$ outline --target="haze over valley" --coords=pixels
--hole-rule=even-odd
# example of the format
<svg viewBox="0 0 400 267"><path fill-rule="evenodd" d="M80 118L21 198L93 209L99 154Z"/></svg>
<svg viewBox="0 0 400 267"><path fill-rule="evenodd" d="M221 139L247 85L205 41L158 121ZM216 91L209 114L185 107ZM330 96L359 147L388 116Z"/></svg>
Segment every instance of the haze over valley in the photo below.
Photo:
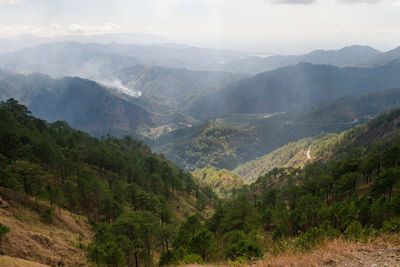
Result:
<svg viewBox="0 0 400 267"><path fill-rule="evenodd" d="M82 1L79 8L67 1L61 3L26 0L0 0L0 64L0 265L11 266L166 266L214 265L256 266L295 266L307 264L311 266L390 266L399 261L400 205L400 56L399 18L400 2L396 0L366 1L285 1L210 1L152 0L140 3L121 0L116 3Z"/></svg>

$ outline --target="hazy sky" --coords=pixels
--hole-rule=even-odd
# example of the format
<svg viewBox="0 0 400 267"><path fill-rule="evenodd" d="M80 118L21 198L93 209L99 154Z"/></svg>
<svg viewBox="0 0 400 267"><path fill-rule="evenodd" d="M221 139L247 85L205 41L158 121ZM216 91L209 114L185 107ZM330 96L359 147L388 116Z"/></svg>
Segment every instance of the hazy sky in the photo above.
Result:
<svg viewBox="0 0 400 267"><path fill-rule="evenodd" d="M162 35L178 42L201 46L280 53L298 53L318 48L329 49L354 44L366 44L381 50L386 50L400 46L400 0L227 0L27 0L0 0L0 37L6 37L21 33L31 33L39 35L56 35L111 32L142 32Z"/></svg>

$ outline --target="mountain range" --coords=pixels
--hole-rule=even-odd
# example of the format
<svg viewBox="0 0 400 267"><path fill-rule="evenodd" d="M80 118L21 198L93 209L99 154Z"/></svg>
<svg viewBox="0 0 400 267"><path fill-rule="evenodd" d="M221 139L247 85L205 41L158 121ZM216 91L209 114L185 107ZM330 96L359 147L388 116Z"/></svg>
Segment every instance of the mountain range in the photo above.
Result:
<svg viewBox="0 0 400 267"><path fill-rule="evenodd" d="M398 74L400 70L400 62L393 62L386 65L370 68L350 67L342 68L326 65L315 65L308 63L300 63L293 66L283 67L276 70L263 73L232 83L225 88L195 101L188 109L188 114L198 118L213 118L235 113L262 113L287 112L299 109L318 105L325 101L332 100L345 95L359 95L371 92L400 87L400 78Z"/></svg>
<svg viewBox="0 0 400 267"><path fill-rule="evenodd" d="M302 55L294 55L290 56L278 55L264 56L266 57L256 56L252 56L229 62L223 65L223 69L227 71L254 74L272 70L289 65L294 65L303 62L315 64L323 64L341 67L354 66L364 63L367 61L372 60L382 54L382 52L368 46L355 45L336 50L315 50L309 53Z"/></svg>

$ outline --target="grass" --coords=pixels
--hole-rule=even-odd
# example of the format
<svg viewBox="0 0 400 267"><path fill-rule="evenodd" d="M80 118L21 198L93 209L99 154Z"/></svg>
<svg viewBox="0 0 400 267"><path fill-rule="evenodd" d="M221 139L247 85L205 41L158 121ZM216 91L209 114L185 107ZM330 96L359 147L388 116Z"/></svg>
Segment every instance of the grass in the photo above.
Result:
<svg viewBox="0 0 400 267"><path fill-rule="evenodd" d="M35 262L27 260L21 259L3 255L1 255L0 258L0 266L17 267L45 267L50 265L45 265Z"/></svg>
<svg viewBox="0 0 400 267"><path fill-rule="evenodd" d="M378 266L397 266L400 261L400 239L398 235L383 235L372 241L362 242L350 242L342 238L337 238L333 240L327 240L321 245L309 252L305 253L300 253L292 251L288 251L275 256L268 253L262 261L256 263L256 266L271 267L294 267L307 266L311 267L328 266L370 266L374 264Z"/></svg>
<svg viewBox="0 0 400 267"><path fill-rule="evenodd" d="M75 216L68 211L61 209L61 215L56 209L53 223L48 223L44 222L42 215L35 210L34 205L34 201L26 198L20 206L20 213L12 197L2 188L0 188L1 197L0 198L2 204L0 207L0 222L10 228L10 233L7 234L3 244L5 254L15 258L19 258L54 266L59 262L63 262L67 266L87 266L85 246L91 241L93 235L91 227L86 221L85 216ZM40 211L43 212L49 204L45 202L40 202ZM0 266L10 266L6 265L0 263ZM30 267L36 265L26 265ZM81 243L80 245L74 245Z"/></svg>

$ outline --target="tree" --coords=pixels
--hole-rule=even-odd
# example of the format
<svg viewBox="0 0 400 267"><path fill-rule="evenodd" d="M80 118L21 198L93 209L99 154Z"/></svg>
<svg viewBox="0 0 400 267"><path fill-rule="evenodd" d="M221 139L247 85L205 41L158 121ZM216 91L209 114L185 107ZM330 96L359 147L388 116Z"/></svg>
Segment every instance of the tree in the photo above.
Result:
<svg viewBox="0 0 400 267"><path fill-rule="evenodd" d="M193 215L193 216L188 217L186 221L180 227L178 231L178 233L173 243L173 247L175 248L184 247L188 247L190 241L193 237L202 227L202 225L198 216L197 215Z"/></svg>
<svg viewBox="0 0 400 267"><path fill-rule="evenodd" d="M190 252L197 254L198 254L202 257L203 261L210 258L211 257L217 252L217 245L215 241L213 233L208 231L209 230L203 230L198 232L198 233L194 235L190 242L189 247Z"/></svg>
<svg viewBox="0 0 400 267"><path fill-rule="evenodd" d="M226 256L234 260L238 257L245 257L248 259L260 257L263 255L261 247L257 244L246 239L245 234L241 231L236 230L227 233L224 235L224 239L226 248Z"/></svg>
<svg viewBox="0 0 400 267"><path fill-rule="evenodd" d="M382 193L388 193L388 196L390 200L391 198L394 184L400 179L400 167L393 167L395 168L390 168L385 170L377 179L374 183L372 187L372 192L377 196Z"/></svg>

